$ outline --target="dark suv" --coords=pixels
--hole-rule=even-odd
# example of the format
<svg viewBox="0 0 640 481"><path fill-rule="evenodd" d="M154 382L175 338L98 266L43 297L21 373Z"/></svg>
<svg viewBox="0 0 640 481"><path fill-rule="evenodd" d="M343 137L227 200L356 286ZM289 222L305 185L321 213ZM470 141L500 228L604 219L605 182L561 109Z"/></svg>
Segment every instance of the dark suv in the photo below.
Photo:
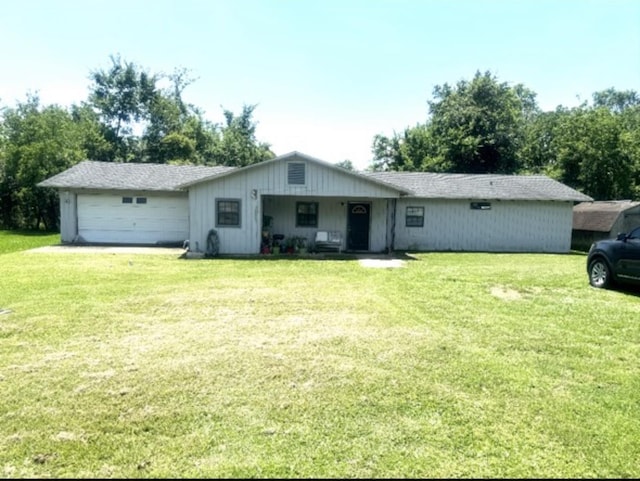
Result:
<svg viewBox="0 0 640 481"><path fill-rule="evenodd" d="M587 270L590 284L595 287L600 288L610 287L615 282L628 282L635 283L640 282L640 227L637 227L628 234L621 233L614 239L597 241L591 245L587 259Z"/></svg>

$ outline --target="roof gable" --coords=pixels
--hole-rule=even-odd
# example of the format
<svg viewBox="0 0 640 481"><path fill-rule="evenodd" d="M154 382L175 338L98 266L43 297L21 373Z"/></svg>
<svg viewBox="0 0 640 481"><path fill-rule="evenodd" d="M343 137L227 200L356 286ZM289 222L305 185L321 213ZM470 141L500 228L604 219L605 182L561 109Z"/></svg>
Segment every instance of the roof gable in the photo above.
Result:
<svg viewBox="0 0 640 481"><path fill-rule="evenodd" d="M412 193L408 190L395 184L387 182L385 180L372 177L359 172L348 170L336 165L305 154L295 151L261 162L244 167L219 173L215 173L210 176L192 180L181 185L183 189L198 184L227 176L241 175L251 170L263 168L272 164L280 162L299 161L304 161L316 164L328 169L336 170L347 175L356 177L370 183L378 185L406 195Z"/></svg>
<svg viewBox="0 0 640 481"><path fill-rule="evenodd" d="M482 174L454 174L419 172L374 172L365 174L374 178L394 184L404 189L412 191L415 197L438 199L535 200L571 201L575 202L592 200L591 198L551 178L541 175L522 176L514 175Z"/></svg>
<svg viewBox="0 0 640 481"><path fill-rule="evenodd" d="M179 191L181 185L199 178L210 176L235 169L231 167L217 166L212 167L202 166L132 163L123 163L88 161L83 161L68 169L39 183L39 187L49 187L79 189L137 190L154 191Z"/></svg>

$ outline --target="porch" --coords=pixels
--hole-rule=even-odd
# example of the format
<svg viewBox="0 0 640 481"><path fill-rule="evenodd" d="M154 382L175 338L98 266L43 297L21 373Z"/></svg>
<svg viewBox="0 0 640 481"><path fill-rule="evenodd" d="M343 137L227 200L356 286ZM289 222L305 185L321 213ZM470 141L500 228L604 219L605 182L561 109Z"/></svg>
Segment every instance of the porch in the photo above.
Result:
<svg viewBox="0 0 640 481"><path fill-rule="evenodd" d="M260 202L262 217L260 253L299 253L328 251L345 252L388 252L391 246L388 200L376 198L318 197L263 195Z"/></svg>

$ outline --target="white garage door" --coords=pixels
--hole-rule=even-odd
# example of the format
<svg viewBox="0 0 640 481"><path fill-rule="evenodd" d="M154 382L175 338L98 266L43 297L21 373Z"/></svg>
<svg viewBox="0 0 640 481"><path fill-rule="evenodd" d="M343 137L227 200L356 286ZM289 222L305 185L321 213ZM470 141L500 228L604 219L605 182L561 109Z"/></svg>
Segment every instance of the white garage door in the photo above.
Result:
<svg viewBox="0 0 640 481"><path fill-rule="evenodd" d="M184 196L156 196L144 195L82 194L77 197L78 225L78 232L84 241L102 243L147 244L181 242L188 238L188 198Z"/></svg>

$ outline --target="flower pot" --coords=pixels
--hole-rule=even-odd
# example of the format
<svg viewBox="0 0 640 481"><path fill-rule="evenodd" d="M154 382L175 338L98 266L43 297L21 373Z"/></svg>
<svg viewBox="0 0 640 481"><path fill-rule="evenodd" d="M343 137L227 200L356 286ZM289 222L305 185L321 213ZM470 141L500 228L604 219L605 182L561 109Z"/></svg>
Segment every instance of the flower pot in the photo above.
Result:
<svg viewBox="0 0 640 481"><path fill-rule="evenodd" d="M273 246L272 249L272 254L280 254L280 246Z"/></svg>

